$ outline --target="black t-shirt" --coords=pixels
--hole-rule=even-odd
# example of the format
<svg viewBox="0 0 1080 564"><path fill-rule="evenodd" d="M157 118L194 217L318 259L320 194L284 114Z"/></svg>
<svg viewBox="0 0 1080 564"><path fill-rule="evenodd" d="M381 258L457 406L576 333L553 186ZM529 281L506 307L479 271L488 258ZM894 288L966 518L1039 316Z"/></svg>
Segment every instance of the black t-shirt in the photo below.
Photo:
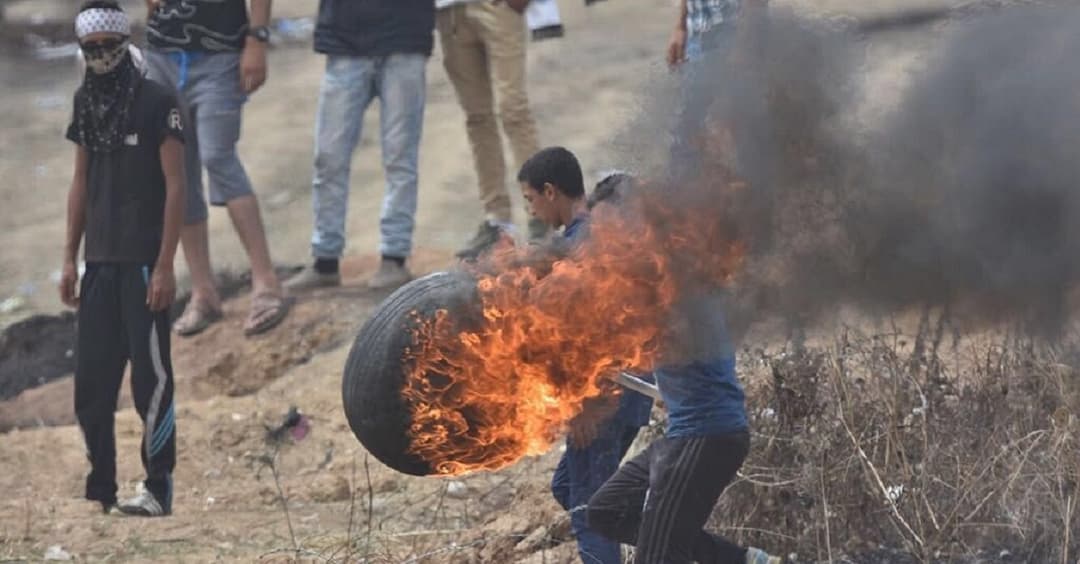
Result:
<svg viewBox="0 0 1080 564"><path fill-rule="evenodd" d="M169 136L183 141L181 116L176 99L165 87L144 77L138 87L130 113L123 146L111 152L90 152L86 182L85 237L85 261L90 262L135 263L149 266L156 262L162 238L166 192L165 180L160 157L160 147ZM74 119L67 129L66 137L76 144L79 140Z"/></svg>
<svg viewBox="0 0 1080 564"><path fill-rule="evenodd" d="M162 50L174 50L216 52L230 52L242 50L248 29L248 18L246 0L162 0L148 19L147 40L150 46Z"/></svg>

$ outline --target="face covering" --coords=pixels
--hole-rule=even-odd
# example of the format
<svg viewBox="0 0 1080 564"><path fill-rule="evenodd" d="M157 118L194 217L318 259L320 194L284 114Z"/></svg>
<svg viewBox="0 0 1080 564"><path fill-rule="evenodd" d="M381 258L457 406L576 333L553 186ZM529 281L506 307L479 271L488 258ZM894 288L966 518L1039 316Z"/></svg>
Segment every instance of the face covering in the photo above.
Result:
<svg viewBox="0 0 1080 564"><path fill-rule="evenodd" d="M93 152L110 152L120 148L126 137L130 113L141 78L133 62L129 51L130 23L124 11L114 7L95 7L80 11L75 21L76 35L80 42L87 68L83 82L75 97L75 113L73 117L80 145ZM87 38L107 34L104 39L87 41Z"/></svg>
<svg viewBox="0 0 1080 564"><path fill-rule="evenodd" d="M87 69L83 83L75 97L75 120L80 144L92 152L109 152L120 148L126 136L130 113L141 78L124 41L121 46L105 49L100 53L86 53Z"/></svg>
<svg viewBox="0 0 1080 564"><path fill-rule="evenodd" d="M110 73L120 65L129 49L129 41L120 39L111 39L106 41L83 46L82 51L88 69L95 74L102 75Z"/></svg>

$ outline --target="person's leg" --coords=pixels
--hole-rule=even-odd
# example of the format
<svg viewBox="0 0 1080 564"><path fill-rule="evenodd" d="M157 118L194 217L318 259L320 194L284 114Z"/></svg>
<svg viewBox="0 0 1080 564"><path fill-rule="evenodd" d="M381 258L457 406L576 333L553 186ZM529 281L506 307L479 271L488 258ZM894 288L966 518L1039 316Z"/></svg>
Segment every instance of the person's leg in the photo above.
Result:
<svg viewBox="0 0 1080 564"><path fill-rule="evenodd" d="M351 160L362 131L363 117L374 93L377 60L369 57L328 56L320 89L316 120L312 186L313 225L311 247L315 263L286 282L289 289L302 290L341 284L338 262L344 251L348 200L350 183Z"/></svg>
<svg viewBox="0 0 1080 564"><path fill-rule="evenodd" d="M387 288L400 285L412 277L403 265L411 253L418 194L418 161L424 114L426 81L425 73L427 57L419 54L394 54L385 58L378 79L378 94L380 98L382 159L386 180L380 223L381 242L379 250L383 258L379 272L368 282L372 288Z"/></svg>
<svg viewBox="0 0 1080 564"><path fill-rule="evenodd" d="M280 283L273 268L259 206L248 177L238 156L236 147L241 131L242 107L247 98L240 87L239 54L220 53L201 57L193 62L189 75L194 103L197 107L197 121L200 155L209 177L210 204L227 206L230 217L251 263L253 291L252 311L245 328L245 333L252 334L268 330L282 320L289 306L283 299Z"/></svg>
<svg viewBox="0 0 1080 564"><path fill-rule="evenodd" d="M176 433L169 323L167 311L152 312L147 308L146 299L152 273L150 267L133 266L124 269L121 296L126 337L131 355L131 383L133 403L144 424L141 456L146 475L144 490L152 495L153 499L140 495L121 504L121 511L147 516L159 516L171 513L172 491L172 476L176 455Z"/></svg>
<svg viewBox="0 0 1080 564"><path fill-rule="evenodd" d="M586 513L588 528L612 540L631 545L635 545L641 519L641 514L649 484L650 461L655 447L653 443L638 455L624 463L589 499Z"/></svg>
<svg viewBox="0 0 1080 564"><path fill-rule="evenodd" d="M568 468L568 456L570 445L567 443L567 449L560 458L559 462L553 474L551 484L551 491L554 498L564 510L569 511L572 507L570 500L570 488Z"/></svg>
<svg viewBox="0 0 1080 564"><path fill-rule="evenodd" d="M589 527L588 523L587 510L590 498L617 472L620 459L618 429L616 424L591 442L587 447L579 449L571 448L567 452L572 455L568 465L570 476L571 526L577 542L579 555L585 564L618 564L621 560L621 550L618 542Z"/></svg>
<svg viewBox="0 0 1080 564"><path fill-rule="evenodd" d="M116 454L114 430L114 414L127 356L127 351L121 316L120 291L113 268L89 264L80 285L80 301L77 314L78 326L74 400L75 413L84 437L91 471L87 477L84 494L87 499L99 502L106 511L116 503Z"/></svg>
<svg viewBox="0 0 1080 564"><path fill-rule="evenodd" d="M708 534L703 529L719 496L734 477L746 456L749 446L748 434L743 433L711 437L663 439L659 441L653 460L648 491L637 538L637 557L644 562L720 564L745 564L746 549L717 536Z"/></svg>
<svg viewBox="0 0 1080 564"><path fill-rule="evenodd" d="M466 115L466 126L478 178L479 192L487 220L495 223L510 224L512 220L512 205L506 184L506 171L501 139L498 132L488 57L476 20L474 7L484 3L470 3L441 9L437 14L437 22L443 53L443 64L460 104Z"/></svg>
<svg viewBox="0 0 1080 564"><path fill-rule="evenodd" d="M236 147L241 132L242 110L246 97L239 84L239 56L230 52L203 56L193 61L189 73L191 96L197 109L196 122L200 155L207 172L211 205L228 206L230 216L251 262L253 282L256 291L277 291L278 283L272 267L256 199L249 179L238 155Z"/></svg>
<svg viewBox="0 0 1080 564"><path fill-rule="evenodd" d="M204 196L203 169L199 153L197 109L188 98L190 91L186 78L188 71L185 67L181 73L181 63L169 55L151 50L146 50L145 58L148 77L171 89L177 97L184 120L185 166L186 187L185 220L181 230L181 243L190 278L191 295L185 310L173 327L179 335L186 336L196 334L220 317L221 300L214 281L209 254L208 227L208 211ZM180 84L183 73L185 84Z"/></svg>
<svg viewBox="0 0 1080 564"><path fill-rule="evenodd" d="M514 174L532 156L539 150L537 130L528 101L526 78L526 60L527 32L525 18L506 4L477 3L469 6L477 15L491 73L491 79L497 100L499 121L510 143L515 159ZM534 240L543 236L548 232L547 226L532 217L529 222L529 234Z"/></svg>

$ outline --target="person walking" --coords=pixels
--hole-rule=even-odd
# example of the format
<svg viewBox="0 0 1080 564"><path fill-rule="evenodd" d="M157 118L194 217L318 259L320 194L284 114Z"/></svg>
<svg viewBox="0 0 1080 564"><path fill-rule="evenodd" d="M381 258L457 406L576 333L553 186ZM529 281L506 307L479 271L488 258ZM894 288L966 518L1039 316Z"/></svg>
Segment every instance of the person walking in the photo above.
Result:
<svg viewBox="0 0 1080 564"><path fill-rule="evenodd" d="M272 263L258 202L247 174L235 148L240 136L242 111L246 99L267 81L266 55L272 0L250 0L250 12L245 0L146 0L148 12L146 62L149 77L169 87L179 100L188 127L185 131L187 190L185 223L180 236L192 281L192 296L173 328L182 336L196 335L221 317L221 299L214 283L209 250L206 202L203 195L202 172L205 166L209 183L210 205L225 206L251 263L253 292L249 314L243 328L246 335L260 334L273 328L286 317L290 305L283 292Z"/></svg>
<svg viewBox="0 0 1080 564"><path fill-rule="evenodd" d="M316 123L313 186L314 227L311 242L314 262L285 283L291 291L340 285L339 261L345 246L345 229L352 155L360 138L363 116L370 102L377 98L380 103L380 129L383 167L386 180L380 223L380 268L367 283L373 289L395 288L412 278L405 264L412 250L418 191L418 162L425 103L426 64L433 48L434 6L432 0L321 0L315 36L315 51L327 55L320 93Z"/></svg>
<svg viewBox="0 0 1080 564"><path fill-rule="evenodd" d="M509 139L517 169L539 149L536 126L529 105L526 84L526 48L528 35L524 14L529 0L436 0L436 23L442 47L444 67L466 116L467 135L471 146L485 218L475 234L457 256L463 259L475 258L499 239L503 233L513 231L512 203L507 184L507 168L499 132L500 126ZM533 218L529 223L529 234L533 239L545 236L548 228Z"/></svg>

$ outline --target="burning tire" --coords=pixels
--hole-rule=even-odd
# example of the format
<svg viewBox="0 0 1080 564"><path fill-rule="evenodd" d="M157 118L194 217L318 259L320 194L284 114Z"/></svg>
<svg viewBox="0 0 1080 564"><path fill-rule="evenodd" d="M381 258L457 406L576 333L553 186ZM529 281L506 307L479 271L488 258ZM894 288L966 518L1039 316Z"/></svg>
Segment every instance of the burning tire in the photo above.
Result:
<svg viewBox="0 0 1080 564"><path fill-rule="evenodd" d="M353 345L344 371L343 398L346 415L353 433L369 452L384 464L403 473L420 476L432 474L433 470L427 462L409 452L410 441L408 433L412 422L409 410L401 395L408 368L404 361L405 350L413 344L413 329L419 321L431 319L437 310L444 309L450 311L456 319L475 319L479 312L479 301L474 280L462 273L438 272L413 281L401 287L380 304L360 330Z"/></svg>

